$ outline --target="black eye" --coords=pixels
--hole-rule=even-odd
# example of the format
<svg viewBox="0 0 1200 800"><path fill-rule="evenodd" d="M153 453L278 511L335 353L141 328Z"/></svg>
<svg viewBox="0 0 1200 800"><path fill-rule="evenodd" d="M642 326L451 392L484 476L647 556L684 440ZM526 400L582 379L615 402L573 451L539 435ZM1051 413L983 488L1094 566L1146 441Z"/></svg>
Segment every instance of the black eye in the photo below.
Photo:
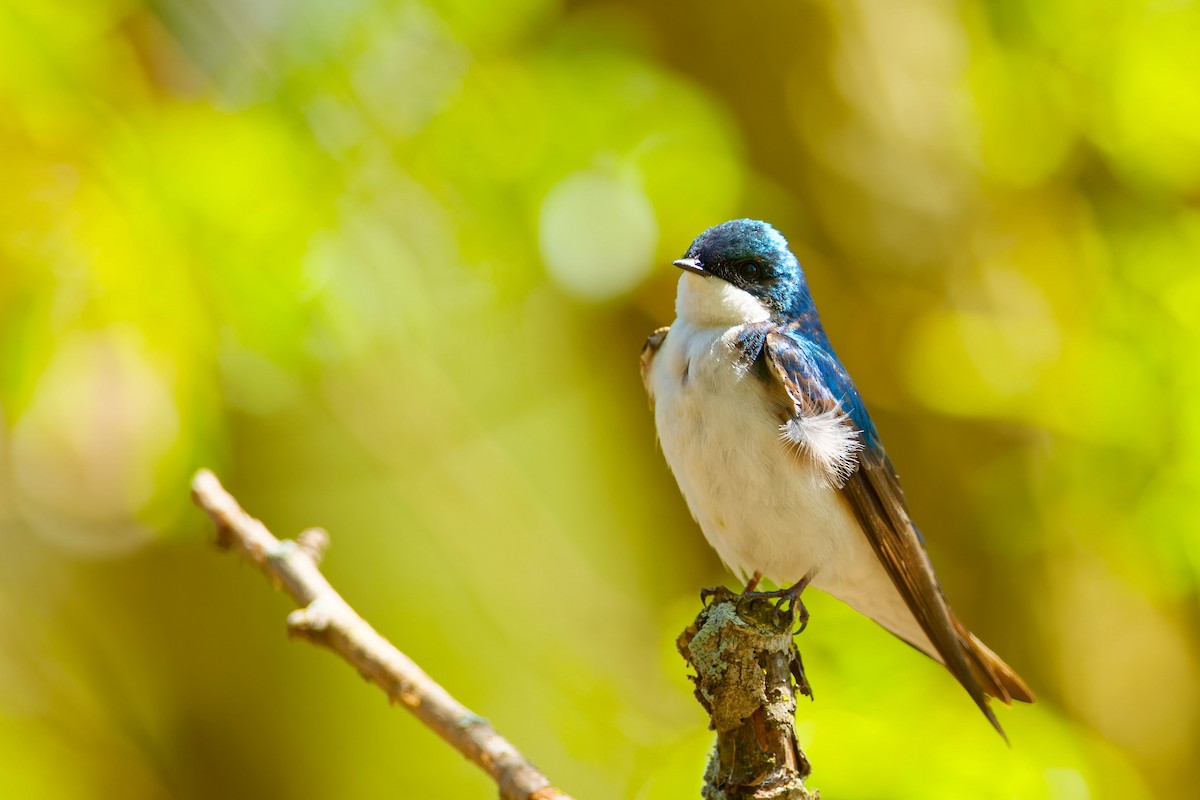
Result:
<svg viewBox="0 0 1200 800"><path fill-rule="evenodd" d="M759 278L760 272L760 267L758 263L753 261L742 262L738 267L738 272L741 278L747 281L753 281Z"/></svg>

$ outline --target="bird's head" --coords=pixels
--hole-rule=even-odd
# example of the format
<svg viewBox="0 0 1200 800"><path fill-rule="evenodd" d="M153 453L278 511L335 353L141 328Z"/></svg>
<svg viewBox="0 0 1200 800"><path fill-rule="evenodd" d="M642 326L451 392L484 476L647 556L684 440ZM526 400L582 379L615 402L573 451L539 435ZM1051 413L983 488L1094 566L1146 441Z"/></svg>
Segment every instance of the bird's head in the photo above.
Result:
<svg viewBox="0 0 1200 800"><path fill-rule="evenodd" d="M702 278L706 283L721 281L739 291L735 293L721 284L695 284L694 292L699 295L721 295L725 305L740 293L749 295L741 305L751 308L750 297L762 308L759 314L779 321L792 320L815 311L803 271L784 237L768 223L750 219L737 219L709 228L694 240L683 258L673 262L676 266Z"/></svg>

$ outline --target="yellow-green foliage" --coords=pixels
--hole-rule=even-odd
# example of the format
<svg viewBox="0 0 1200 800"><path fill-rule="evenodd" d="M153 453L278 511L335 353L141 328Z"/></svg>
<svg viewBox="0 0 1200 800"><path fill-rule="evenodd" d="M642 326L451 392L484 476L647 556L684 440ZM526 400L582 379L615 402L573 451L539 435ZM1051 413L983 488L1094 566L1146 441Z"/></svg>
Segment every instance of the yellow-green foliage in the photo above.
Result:
<svg viewBox="0 0 1200 800"><path fill-rule="evenodd" d="M697 611L697 588L730 580L699 536L659 455L638 378L637 354L646 333L671 320L676 258L700 229L736 215L769 219L793 241L839 353L865 394L958 614L1029 680L1041 702L1000 714L1014 745L1007 749L944 670L827 598L806 597L813 618L800 643L817 702L800 701L800 731L827 798L1177 798L1200 782L1200 634L1197 627L1200 472L1200 8L1188 2L667 2L224 0L9 0L0 6L0 746L0 797L491 797L488 780L327 655L285 640L285 603L208 546L209 525L186 501L189 474L207 464L281 537L319 523L332 533L327 573L368 618L577 797L695 798L711 739L672 642Z"/></svg>

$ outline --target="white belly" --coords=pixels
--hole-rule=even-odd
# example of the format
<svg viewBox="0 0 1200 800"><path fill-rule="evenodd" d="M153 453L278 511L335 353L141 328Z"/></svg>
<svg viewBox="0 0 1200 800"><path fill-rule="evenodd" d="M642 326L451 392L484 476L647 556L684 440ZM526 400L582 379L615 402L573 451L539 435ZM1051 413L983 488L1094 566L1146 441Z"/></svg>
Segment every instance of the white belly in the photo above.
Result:
<svg viewBox="0 0 1200 800"><path fill-rule="evenodd" d="M811 573L812 585L834 595L928 653L934 650L885 572L847 502L803 453L790 452L780 439L779 423L765 387L753 373L739 372L729 345L737 327L697 328L677 318L652 365L648 383L655 399L655 418L661 446L688 505L705 536L727 566L744 580L757 571L780 585L788 585Z"/></svg>

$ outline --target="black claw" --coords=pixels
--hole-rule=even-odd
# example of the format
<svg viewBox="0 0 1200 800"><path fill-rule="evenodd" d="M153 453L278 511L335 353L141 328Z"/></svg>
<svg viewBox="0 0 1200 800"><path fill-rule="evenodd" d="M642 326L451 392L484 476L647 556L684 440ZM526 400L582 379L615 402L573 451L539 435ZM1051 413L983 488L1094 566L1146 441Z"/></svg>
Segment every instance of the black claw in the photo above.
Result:
<svg viewBox="0 0 1200 800"><path fill-rule="evenodd" d="M799 623L799 628L796 633L798 635L806 629L810 616L806 606L797 598L796 603L799 603L799 613L797 618Z"/></svg>
<svg viewBox="0 0 1200 800"><path fill-rule="evenodd" d="M793 677L798 691L812 700L814 698L812 689L806 677L798 648L793 644L793 659L790 666Z"/></svg>
<svg viewBox="0 0 1200 800"><path fill-rule="evenodd" d="M718 597L721 601L741 596L734 593L726 587L722 586L703 588L700 591L700 598L703 605L709 605L708 601Z"/></svg>

